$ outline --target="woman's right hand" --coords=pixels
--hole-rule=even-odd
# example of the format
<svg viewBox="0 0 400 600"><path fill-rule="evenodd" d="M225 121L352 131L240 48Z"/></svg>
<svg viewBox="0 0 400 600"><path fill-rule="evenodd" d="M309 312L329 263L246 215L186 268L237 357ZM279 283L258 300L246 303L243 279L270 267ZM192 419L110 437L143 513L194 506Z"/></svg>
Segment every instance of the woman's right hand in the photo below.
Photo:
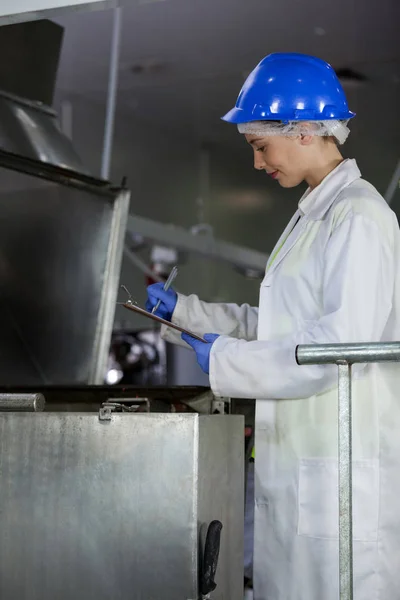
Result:
<svg viewBox="0 0 400 600"><path fill-rule="evenodd" d="M166 291L163 289L164 283L156 283L147 287L148 297L146 303L146 310L150 313L159 300L161 300L160 306L155 313L156 315L165 319L166 320L171 321L172 316L177 302L177 293L171 288Z"/></svg>

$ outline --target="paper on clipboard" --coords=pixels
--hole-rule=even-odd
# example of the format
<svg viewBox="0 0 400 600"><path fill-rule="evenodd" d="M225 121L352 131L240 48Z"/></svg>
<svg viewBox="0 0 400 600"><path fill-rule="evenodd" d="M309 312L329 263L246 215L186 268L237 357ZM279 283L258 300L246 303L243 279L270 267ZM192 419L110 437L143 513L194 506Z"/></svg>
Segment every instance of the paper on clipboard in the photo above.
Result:
<svg viewBox="0 0 400 600"><path fill-rule="evenodd" d="M121 305L126 308L144 316L167 326L183 333L185 333L198 340L204 343L207 343L205 339L190 331L186 329L180 327L152 313L147 311L139 306L135 305L130 301L125 302Z"/></svg>

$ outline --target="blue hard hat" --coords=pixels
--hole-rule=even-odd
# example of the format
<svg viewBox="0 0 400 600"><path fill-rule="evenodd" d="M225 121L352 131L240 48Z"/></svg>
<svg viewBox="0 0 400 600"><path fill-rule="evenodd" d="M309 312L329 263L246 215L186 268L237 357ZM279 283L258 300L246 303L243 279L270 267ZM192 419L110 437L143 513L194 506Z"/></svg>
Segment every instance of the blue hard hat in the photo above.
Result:
<svg viewBox="0 0 400 600"><path fill-rule="evenodd" d="M312 56L296 53L275 53L267 56L257 65L247 78L240 92L235 107L226 114L222 119L231 123L241 123L262 120L270 120L286 122L293 121L332 120L330 119L345 120L352 118L356 115L349 110L344 91L332 67L324 61Z"/></svg>

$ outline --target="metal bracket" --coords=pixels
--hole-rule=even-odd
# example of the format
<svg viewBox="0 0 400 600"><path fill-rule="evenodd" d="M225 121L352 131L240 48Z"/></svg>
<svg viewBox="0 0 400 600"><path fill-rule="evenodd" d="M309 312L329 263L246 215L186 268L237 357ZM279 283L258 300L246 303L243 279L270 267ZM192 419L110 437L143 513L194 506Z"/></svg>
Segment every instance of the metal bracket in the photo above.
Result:
<svg viewBox="0 0 400 600"><path fill-rule="evenodd" d="M111 421L112 419L112 413L114 409L110 406L101 406L99 410L99 420L102 421Z"/></svg>
<svg viewBox="0 0 400 600"><path fill-rule="evenodd" d="M218 400L214 399L212 402L211 410L211 414L230 414L231 410L231 405L230 398L219 398Z"/></svg>
<svg viewBox="0 0 400 600"><path fill-rule="evenodd" d="M103 403L99 411L99 421L112 421L112 413L118 412L123 413L129 412L130 413L136 413L141 405L145 404L145 412L150 413L150 402L148 398L124 398L125 402L129 402L133 404L127 404L120 401L120 399L116 400L110 399Z"/></svg>
<svg viewBox="0 0 400 600"><path fill-rule="evenodd" d="M120 398L117 399L109 398L107 402L104 405L110 406L114 408L115 412L137 412L141 405L145 405L145 412L150 412L150 402L149 398L123 398L123 402Z"/></svg>
<svg viewBox="0 0 400 600"><path fill-rule="evenodd" d="M212 414L225 414L225 402L222 400L214 400L212 403Z"/></svg>

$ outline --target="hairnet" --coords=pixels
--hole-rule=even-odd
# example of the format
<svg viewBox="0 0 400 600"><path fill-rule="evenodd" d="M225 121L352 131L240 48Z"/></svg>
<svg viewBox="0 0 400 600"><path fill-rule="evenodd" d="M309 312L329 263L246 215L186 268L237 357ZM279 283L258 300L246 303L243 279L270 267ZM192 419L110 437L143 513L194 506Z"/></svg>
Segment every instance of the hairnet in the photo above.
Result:
<svg viewBox="0 0 400 600"><path fill-rule="evenodd" d="M349 120L333 120L315 121L291 121L287 123L276 121L257 121L241 123L238 124L238 131L243 134L250 134L259 136L282 135L286 136L297 135L307 135L330 136L335 137L339 144L343 144L346 140L350 132L347 126Z"/></svg>

